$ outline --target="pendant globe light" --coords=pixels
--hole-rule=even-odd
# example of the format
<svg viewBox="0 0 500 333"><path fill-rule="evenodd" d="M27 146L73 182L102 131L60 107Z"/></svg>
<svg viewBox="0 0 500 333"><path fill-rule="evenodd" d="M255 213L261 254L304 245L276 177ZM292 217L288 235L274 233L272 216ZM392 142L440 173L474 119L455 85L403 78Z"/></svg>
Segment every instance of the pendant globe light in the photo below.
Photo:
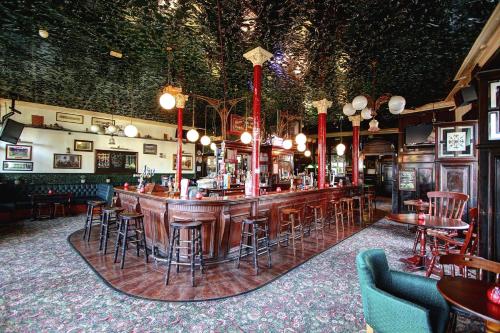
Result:
<svg viewBox="0 0 500 333"><path fill-rule="evenodd" d="M305 149L304 156L308 158L311 156L311 152L308 148L306 151Z"/></svg>
<svg viewBox="0 0 500 333"><path fill-rule="evenodd" d="M132 124L128 124L124 129L124 134L128 137L136 137L138 135L138 131L137 127Z"/></svg>
<svg viewBox="0 0 500 333"><path fill-rule="evenodd" d="M344 155L346 148L346 147L342 142L342 137L343 139L342 132L342 127L343 117L341 117L340 120L340 138L341 142L336 146L336 151L338 156L340 156Z"/></svg>
<svg viewBox="0 0 500 333"><path fill-rule="evenodd" d="M301 119L300 124L299 124L301 132L296 135L295 139L295 143L298 145L305 145L307 141L307 139L306 135L302 132L303 128L303 125L302 120L304 119ZM304 118L304 112L302 112L302 118Z"/></svg>
<svg viewBox="0 0 500 333"><path fill-rule="evenodd" d="M167 85L162 89L162 93L159 99L159 102L162 108L169 110L173 109L176 104L176 96L182 92L182 88L173 86L172 83L170 63L172 59L172 48L167 46Z"/></svg>
<svg viewBox="0 0 500 333"><path fill-rule="evenodd" d="M207 126L207 110L205 107L205 122L204 135L201 137L200 142L203 146L208 146L211 142L211 140L209 136L208 137L206 132Z"/></svg>
<svg viewBox="0 0 500 333"><path fill-rule="evenodd" d="M300 152L304 152L306 149L306 145L304 144L298 144L297 146L297 150Z"/></svg>
<svg viewBox="0 0 500 333"><path fill-rule="evenodd" d="M247 144L251 143L252 139L252 135L248 132L248 112L247 103L245 100L245 131L241 134L240 139L243 144Z"/></svg>
<svg viewBox="0 0 500 333"><path fill-rule="evenodd" d="M287 150L291 149L293 145L293 144L292 140L288 138L289 133L288 130L288 124L287 122L286 128L287 132L285 138L285 139L282 144L282 147Z"/></svg>
<svg viewBox="0 0 500 333"><path fill-rule="evenodd" d="M192 128L187 132L186 136L188 140L189 141L194 143L195 142L199 139L199 134L197 130L195 128L194 111L195 109L195 100L193 96L192 103Z"/></svg>

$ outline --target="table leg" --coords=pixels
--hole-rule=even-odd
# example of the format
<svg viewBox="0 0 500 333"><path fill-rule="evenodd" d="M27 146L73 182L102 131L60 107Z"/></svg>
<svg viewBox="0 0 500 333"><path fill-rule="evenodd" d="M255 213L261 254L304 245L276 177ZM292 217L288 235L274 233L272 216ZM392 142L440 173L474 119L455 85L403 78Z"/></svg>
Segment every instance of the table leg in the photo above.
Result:
<svg viewBox="0 0 500 333"><path fill-rule="evenodd" d="M500 332L500 324L493 322L489 321L485 321L485 331L488 333L496 333Z"/></svg>
<svg viewBox="0 0 500 333"><path fill-rule="evenodd" d="M400 260L408 265L410 270L418 270L423 269L425 268L426 254L426 229L422 227L418 226L420 227L416 227L420 230L420 253L411 257L407 258L401 258Z"/></svg>

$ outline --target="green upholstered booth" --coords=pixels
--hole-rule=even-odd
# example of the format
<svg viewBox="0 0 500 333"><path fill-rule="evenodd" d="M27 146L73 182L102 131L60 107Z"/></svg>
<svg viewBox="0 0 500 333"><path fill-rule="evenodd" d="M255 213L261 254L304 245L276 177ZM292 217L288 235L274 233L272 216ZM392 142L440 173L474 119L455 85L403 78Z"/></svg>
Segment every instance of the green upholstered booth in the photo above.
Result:
<svg viewBox="0 0 500 333"><path fill-rule="evenodd" d="M423 332L444 333L448 323L450 307L436 288L437 280L427 278L412 274L390 270L387 261L384 251L380 249L370 249L359 253L356 260L361 290L363 305L363 309L368 332L372 329L376 332L411 332L416 333Z"/></svg>

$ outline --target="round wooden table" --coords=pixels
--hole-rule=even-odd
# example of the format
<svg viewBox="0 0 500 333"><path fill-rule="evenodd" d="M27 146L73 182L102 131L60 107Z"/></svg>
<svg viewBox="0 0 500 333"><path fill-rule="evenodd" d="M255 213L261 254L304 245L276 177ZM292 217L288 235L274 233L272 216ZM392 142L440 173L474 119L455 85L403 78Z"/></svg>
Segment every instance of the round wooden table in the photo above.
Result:
<svg viewBox="0 0 500 333"><path fill-rule="evenodd" d="M386 218L395 222L408 225L415 226L420 230L420 253L408 258L401 259L401 261L409 265L411 269L418 269L425 268L426 264L426 246L427 230L428 228L435 229L460 230L468 229L469 225L460 219L456 219L432 216L425 214L424 220L418 220L418 214L394 214L390 213Z"/></svg>
<svg viewBox="0 0 500 333"><path fill-rule="evenodd" d="M477 316L485 320L486 332L500 332L500 305L497 305L489 301L486 296L487 289L495 284L479 280L469 279L461 277L444 277L436 284L439 291L448 302Z"/></svg>

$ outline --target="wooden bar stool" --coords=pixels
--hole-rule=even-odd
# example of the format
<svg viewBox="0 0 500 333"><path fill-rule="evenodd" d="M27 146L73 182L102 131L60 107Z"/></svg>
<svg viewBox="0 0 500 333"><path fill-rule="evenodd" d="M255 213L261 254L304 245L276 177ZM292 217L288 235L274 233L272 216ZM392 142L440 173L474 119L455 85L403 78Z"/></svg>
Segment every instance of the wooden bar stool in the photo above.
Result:
<svg viewBox="0 0 500 333"><path fill-rule="evenodd" d="M332 210L333 212L333 216L331 217L335 220L336 228L336 233L338 239L339 233L339 221L342 225L342 233L344 233L344 224L343 213L342 204L340 200L334 200L330 201L330 203L333 208Z"/></svg>
<svg viewBox="0 0 500 333"><path fill-rule="evenodd" d="M371 193L370 192L367 196L368 215L369 222L371 223L373 222L375 207L375 195Z"/></svg>
<svg viewBox="0 0 500 333"><path fill-rule="evenodd" d="M202 222L189 220L191 221L176 221L169 223L172 230L169 245L169 251L167 261L167 270L165 278L165 285L168 285L170 275L171 265L175 263L177 274L179 271L179 265L186 265L190 266L191 278L191 283L194 288L195 284L195 266L199 266L202 273L204 268L202 241ZM188 232L189 240L180 240L180 231L185 230ZM186 254L181 256L180 250L185 250ZM174 261L172 258L174 251L176 256ZM181 246L181 244L189 244L186 246ZM188 259L186 260L181 260L182 259Z"/></svg>
<svg viewBox="0 0 500 333"><path fill-rule="evenodd" d="M85 223L84 230L83 239L87 239L87 243L90 239L91 229L93 224L101 223L102 207L107 203L104 201L87 201L87 210Z"/></svg>
<svg viewBox="0 0 500 333"><path fill-rule="evenodd" d="M107 250L107 246L109 235L109 225L117 225L119 218L119 214L125 210L120 207L104 207L102 210L102 215L100 228L99 247L99 252L104 248L103 254L106 254Z"/></svg>
<svg viewBox="0 0 500 333"><path fill-rule="evenodd" d="M269 241L268 218L265 216L257 216L253 217L249 217L242 220L241 236L240 241L239 254L237 262L237 268L240 268L240 260L242 255L242 251L244 248L252 250L254 266L257 276L259 273L258 256L267 252L268 262L268 267L271 268L271 257ZM251 238L251 245L249 245L249 238ZM264 244L259 247L260 242ZM259 238L259 234L261 234L262 238Z"/></svg>
<svg viewBox="0 0 500 333"><path fill-rule="evenodd" d="M49 219L52 217L53 213L53 207L52 203L48 202L36 202L34 205L34 220L45 219Z"/></svg>
<svg viewBox="0 0 500 333"><path fill-rule="evenodd" d="M364 205L364 199L365 199L363 195L356 195L352 197L353 203L353 213L354 215L354 210L356 210L359 212L360 222L360 227L363 223L363 215L365 203ZM357 207L358 208L354 209L354 204L355 200L357 203Z"/></svg>
<svg viewBox="0 0 500 333"><path fill-rule="evenodd" d="M352 222L353 227L354 225L353 200L351 197L344 197L340 199L340 201L342 205L343 217L347 217L347 223L349 227Z"/></svg>
<svg viewBox="0 0 500 333"><path fill-rule="evenodd" d="M64 217L66 216L65 208L65 204L63 203L58 202L54 202L53 205L53 217L57 217L57 216L59 212L63 218Z"/></svg>
<svg viewBox="0 0 500 333"><path fill-rule="evenodd" d="M322 237L323 241L324 239L324 225L325 221L323 215L322 208L320 203L314 203L316 204L312 204L308 205L308 207L312 212L313 213L311 226L312 225L316 235L316 241L318 244L319 240L319 232L321 229Z"/></svg>
<svg viewBox="0 0 500 333"><path fill-rule="evenodd" d="M129 243L135 243L137 256L140 256L140 248L143 249L145 256L145 262L148 263L148 256L147 247L144 229L143 219L144 215L136 212L124 212L119 215L118 230L115 246L114 261L116 264L120 245L122 246L121 261L121 269L125 268L124 267L126 250Z"/></svg>
<svg viewBox="0 0 500 333"><path fill-rule="evenodd" d="M292 240L292 246L295 257L296 254L296 246L295 244L296 234L298 231L298 237L300 238L302 253L304 249L303 244L303 227L301 223L301 210L294 208L281 208L277 239L278 243L277 243L280 248L281 238L282 234L286 235L286 241L288 247L289 241L290 236ZM289 219L284 219L286 215Z"/></svg>

